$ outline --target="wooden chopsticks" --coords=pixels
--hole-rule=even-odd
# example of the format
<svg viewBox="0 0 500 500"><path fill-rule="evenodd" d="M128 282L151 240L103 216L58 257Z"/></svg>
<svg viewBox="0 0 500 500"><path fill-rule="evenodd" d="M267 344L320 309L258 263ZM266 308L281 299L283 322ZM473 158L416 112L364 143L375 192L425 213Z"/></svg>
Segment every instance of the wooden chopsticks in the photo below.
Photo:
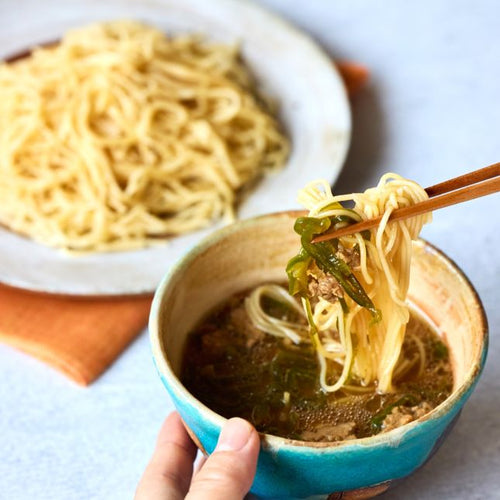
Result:
<svg viewBox="0 0 500 500"><path fill-rule="evenodd" d="M389 222L408 218L487 195L500 191L500 162L463 175L426 188L429 199L411 206L397 209L390 215ZM382 216L367 220L325 233L313 239L313 243L324 241L363 231L377 227L381 220Z"/></svg>

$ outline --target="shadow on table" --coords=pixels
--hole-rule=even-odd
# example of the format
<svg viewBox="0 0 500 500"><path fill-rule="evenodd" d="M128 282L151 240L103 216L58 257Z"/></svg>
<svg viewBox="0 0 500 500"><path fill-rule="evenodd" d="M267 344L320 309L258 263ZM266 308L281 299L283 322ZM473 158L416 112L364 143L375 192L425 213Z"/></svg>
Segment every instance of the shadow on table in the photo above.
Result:
<svg viewBox="0 0 500 500"><path fill-rule="evenodd" d="M387 168L384 164L384 153L387 142L386 126L385 117L380 103L379 92L376 86L372 83L353 98L352 107L352 133L351 144L345 164L341 173L334 186L334 194L341 194L358 192L376 184L380 176Z"/></svg>

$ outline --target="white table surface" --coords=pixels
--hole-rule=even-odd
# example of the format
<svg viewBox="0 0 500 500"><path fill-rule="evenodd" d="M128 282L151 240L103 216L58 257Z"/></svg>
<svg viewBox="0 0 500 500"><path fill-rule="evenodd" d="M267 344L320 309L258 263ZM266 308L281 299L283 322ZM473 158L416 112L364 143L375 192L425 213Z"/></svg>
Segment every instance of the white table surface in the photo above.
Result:
<svg viewBox="0 0 500 500"><path fill-rule="evenodd" d="M335 190L339 193L362 189L374 184L383 172L394 171L418 181L424 186L500 160L500 3L493 1L430 0L412 3L395 0L372 2L357 0L260 0L313 35L336 57L363 61L372 70L372 83L353 103L353 146ZM56 499L131 498L152 449L157 430L172 405L153 367L148 341L145 331L103 376L89 388L78 387L52 369L6 346L0 345L0 499ZM464 269L481 296L489 319L491 336L489 358L482 379L445 444L427 465L385 495L386 499L467 499L500 498L500 341L498 329L500 322L499 194L435 213L433 225L424 228L423 236L441 248Z"/></svg>

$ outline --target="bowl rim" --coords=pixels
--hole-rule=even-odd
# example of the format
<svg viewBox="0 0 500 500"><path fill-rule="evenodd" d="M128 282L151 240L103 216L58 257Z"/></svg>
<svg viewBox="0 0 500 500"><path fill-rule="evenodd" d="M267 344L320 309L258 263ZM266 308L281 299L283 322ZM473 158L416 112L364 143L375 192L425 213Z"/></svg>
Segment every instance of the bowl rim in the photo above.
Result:
<svg viewBox="0 0 500 500"><path fill-rule="evenodd" d="M292 439L259 432L264 447L279 448L286 446L294 448L307 448L313 450L334 448L344 450L355 447L374 446L394 441L398 442L407 434L426 421L437 420L449 413L475 385L484 367L489 343L489 333L487 317L483 304L476 289L457 263L438 248L423 238L418 238L415 243L436 256L461 279L472 294L473 303L477 306L480 320L481 342L477 361L466 373L463 381L443 402L421 417L387 432L361 438L334 442L324 441L313 442ZM294 218L306 212L298 210L269 213L237 222L213 232L187 252L164 276L155 292L150 312L148 329L154 362L160 375L168 378L170 384L190 405L202 410L206 419L219 428L229 419L218 414L192 395L174 372L163 348L159 326L164 295L176 276L183 272L197 257L214 244L230 235L247 227L280 217Z"/></svg>

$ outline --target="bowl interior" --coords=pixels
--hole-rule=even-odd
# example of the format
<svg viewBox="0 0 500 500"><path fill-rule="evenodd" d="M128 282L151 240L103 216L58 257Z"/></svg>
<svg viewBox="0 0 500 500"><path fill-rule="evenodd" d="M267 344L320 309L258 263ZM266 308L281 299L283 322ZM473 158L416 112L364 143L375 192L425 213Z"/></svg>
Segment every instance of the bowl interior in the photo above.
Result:
<svg viewBox="0 0 500 500"><path fill-rule="evenodd" d="M288 260L297 252L300 243L298 236L292 231L295 218L287 214L281 214L270 217L266 216L246 221L217 232L193 251L171 274L169 280L163 282L157 294L160 298L158 324L159 338L162 353L176 376L180 373L183 346L187 335L202 318L207 313L223 300L235 293L265 282L286 282L285 266Z"/></svg>
<svg viewBox="0 0 500 500"><path fill-rule="evenodd" d="M433 324L448 346L450 351L454 377L454 392L458 391L463 385L477 375L482 365L482 357L485 353L485 337L487 333L486 317L480 300L469 281L457 266L441 252L428 243L419 239L413 246L413 252L408 299Z"/></svg>
<svg viewBox="0 0 500 500"><path fill-rule="evenodd" d="M297 213L289 212L266 216L236 224L216 233L190 253L163 282L158 291L153 308L156 325L157 344L160 352L154 352L159 368L171 378L178 379L181 366L183 346L187 335L200 319L219 303L233 293L247 289L264 282L282 282L286 280L285 267L288 259L297 253L299 246L299 238L293 231L293 224ZM412 262L409 299L436 327L449 346L454 372L454 393L464 388L464 384L469 383L480 370L485 349L486 322L482 306L472 286L455 264L428 243L421 240L414 243L414 257Z"/></svg>

